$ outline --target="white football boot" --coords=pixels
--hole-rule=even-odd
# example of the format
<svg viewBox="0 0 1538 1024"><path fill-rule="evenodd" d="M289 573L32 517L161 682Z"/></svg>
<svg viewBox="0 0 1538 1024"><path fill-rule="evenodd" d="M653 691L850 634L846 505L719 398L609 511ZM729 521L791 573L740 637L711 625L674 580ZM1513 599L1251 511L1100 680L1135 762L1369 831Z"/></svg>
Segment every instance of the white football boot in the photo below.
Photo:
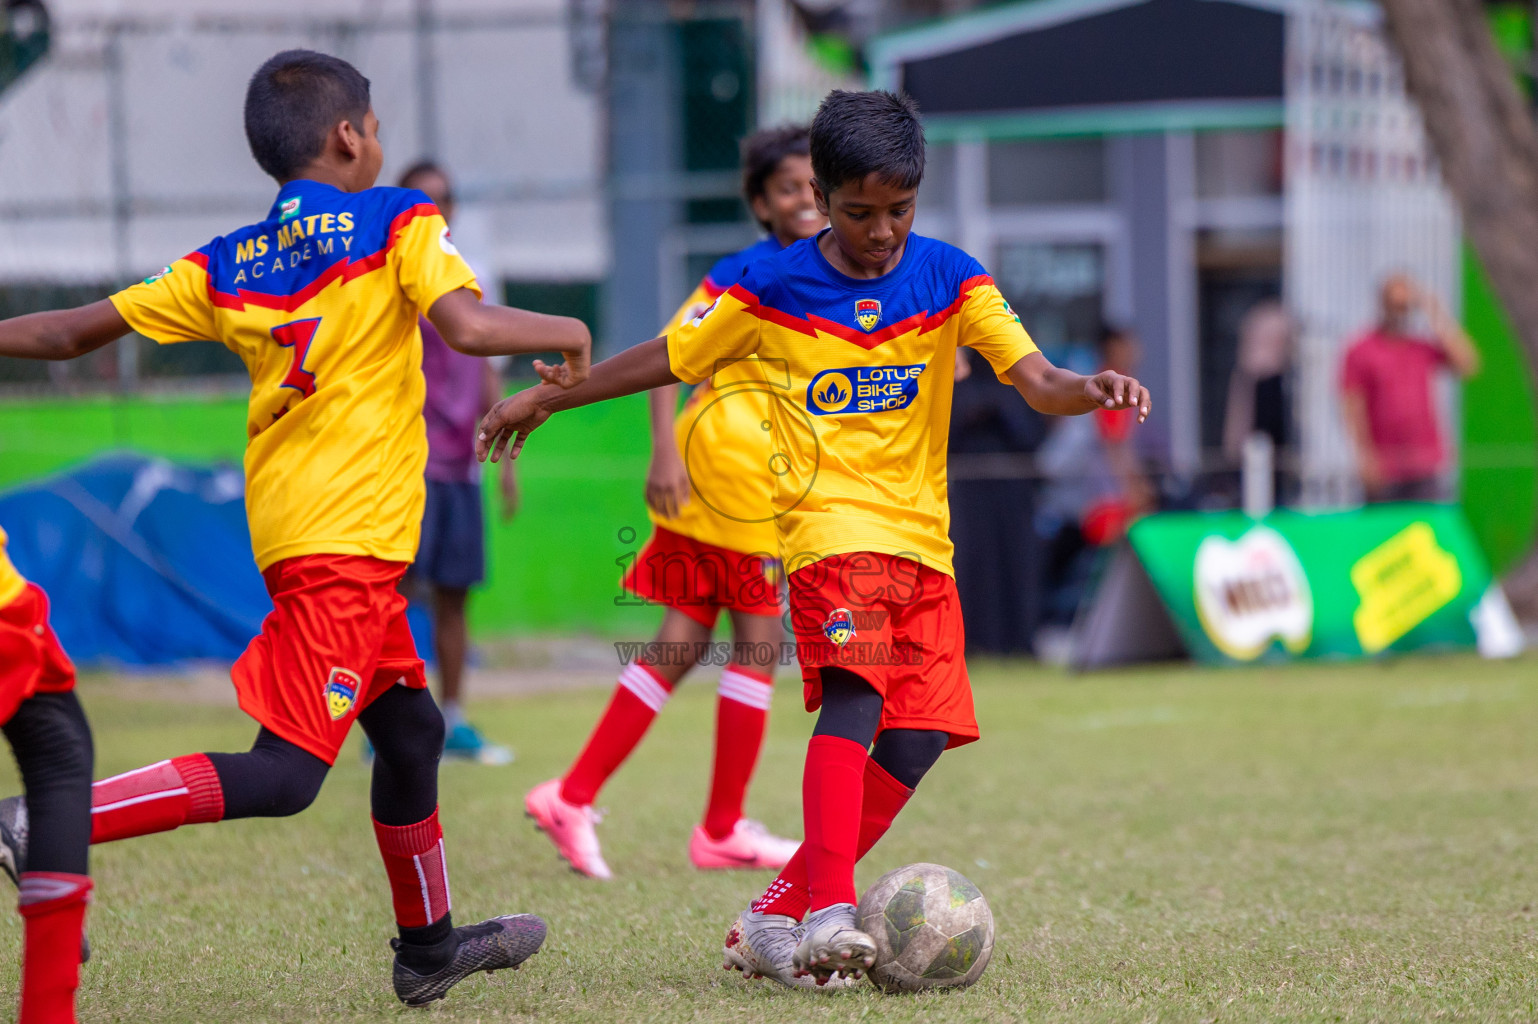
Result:
<svg viewBox="0 0 1538 1024"><path fill-rule="evenodd" d="M790 916L754 912L749 908L740 914L727 933L723 951L723 968L740 971L746 979L768 978L792 988L833 990L853 986L853 979L834 978L820 985L810 974L797 975L793 966L794 953L803 936L802 925Z"/></svg>
<svg viewBox="0 0 1538 1024"><path fill-rule="evenodd" d="M858 979L874 964L876 952L874 940L858 928L855 904L842 903L829 906L810 913L802 925L803 936L792 957L793 971L799 975L810 975L818 985L825 985L840 975L846 979Z"/></svg>

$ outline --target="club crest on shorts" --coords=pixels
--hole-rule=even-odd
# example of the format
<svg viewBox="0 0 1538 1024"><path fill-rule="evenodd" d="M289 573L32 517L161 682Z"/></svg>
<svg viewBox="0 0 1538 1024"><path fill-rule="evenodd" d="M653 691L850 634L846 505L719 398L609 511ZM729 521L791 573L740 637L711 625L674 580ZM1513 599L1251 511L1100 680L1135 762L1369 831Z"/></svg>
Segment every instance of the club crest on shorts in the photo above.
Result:
<svg viewBox="0 0 1538 1024"><path fill-rule="evenodd" d="M847 644L856 634L853 624L851 612L845 608L837 608L832 611L823 625L823 631L828 640L841 647Z"/></svg>
<svg viewBox="0 0 1538 1024"><path fill-rule="evenodd" d="M881 301L873 298L863 298L857 300L855 304L855 318L860 327L868 332L874 329L881 319Z"/></svg>
<svg viewBox="0 0 1538 1024"><path fill-rule="evenodd" d="M357 674L345 668L333 667L323 692L325 696L329 712L333 720L338 720L345 716L353 707L361 686L361 680Z"/></svg>

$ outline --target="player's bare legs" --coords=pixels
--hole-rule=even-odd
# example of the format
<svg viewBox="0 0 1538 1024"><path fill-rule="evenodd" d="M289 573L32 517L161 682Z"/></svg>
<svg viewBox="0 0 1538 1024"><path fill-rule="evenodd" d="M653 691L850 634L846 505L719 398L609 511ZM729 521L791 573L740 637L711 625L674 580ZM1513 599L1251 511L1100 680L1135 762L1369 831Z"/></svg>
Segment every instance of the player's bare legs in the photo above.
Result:
<svg viewBox="0 0 1538 1024"><path fill-rule="evenodd" d="M591 806L602 786L640 742L675 687L694 664L710 640L712 627L670 607L655 639L658 652L667 655L651 661L641 659L623 668L611 701L575 762L563 778L548 780L526 794L526 812L555 845L558 853L579 873L602 880L613 876L602 856L595 829L600 816Z"/></svg>
<svg viewBox="0 0 1538 1024"><path fill-rule="evenodd" d="M773 835L759 822L743 817L744 800L762 747L773 690L773 678L783 634L779 616L753 614L732 610L733 644L731 663L723 670L718 691L712 785L704 819L690 837L691 862L700 869L743 868L782 868L800 844Z"/></svg>
<svg viewBox="0 0 1538 1024"><path fill-rule="evenodd" d="M433 585L431 589L433 602L433 631L440 683L441 708L446 721L445 756L471 759L484 764L501 765L513 761L512 751L506 747L487 742L477 729L467 720L462 709L462 692L469 647L467 616L468 592L467 588Z"/></svg>

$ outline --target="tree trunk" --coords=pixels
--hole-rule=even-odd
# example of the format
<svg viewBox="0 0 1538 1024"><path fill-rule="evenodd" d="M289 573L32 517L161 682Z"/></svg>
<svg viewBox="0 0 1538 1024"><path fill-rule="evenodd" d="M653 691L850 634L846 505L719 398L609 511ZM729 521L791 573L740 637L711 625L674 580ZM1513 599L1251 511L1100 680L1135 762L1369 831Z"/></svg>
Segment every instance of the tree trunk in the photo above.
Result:
<svg viewBox="0 0 1538 1024"><path fill-rule="evenodd" d="M1480 0L1382 0L1390 36L1402 57L1408 92L1418 104L1445 181L1461 207L1465 229L1524 349L1534 390L1538 394L1538 134L1514 83L1510 67L1498 52ZM1504 583L1515 612L1526 621L1538 620L1538 551L1535 547L1507 577Z"/></svg>

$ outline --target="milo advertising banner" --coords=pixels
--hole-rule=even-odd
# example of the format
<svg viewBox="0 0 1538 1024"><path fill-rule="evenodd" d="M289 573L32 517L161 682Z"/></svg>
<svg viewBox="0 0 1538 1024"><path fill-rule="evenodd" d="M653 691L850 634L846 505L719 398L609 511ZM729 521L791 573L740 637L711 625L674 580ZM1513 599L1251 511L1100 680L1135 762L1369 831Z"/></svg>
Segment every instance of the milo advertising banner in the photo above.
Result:
<svg viewBox="0 0 1538 1024"><path fill-rule="evenodd" d="M1237 512L1158 514L1133 524L1127 546L1103 574L1093 603L1076 627L1073 662L1086 667L1185 654L1206 662L1236 663L1297 658L1370 656L1392 651L1475 647L1481 631L1505 629L1511 616L1460 509L1454 506L1403 504L1316 515L1279 509L1259 522Z"/></svg>

